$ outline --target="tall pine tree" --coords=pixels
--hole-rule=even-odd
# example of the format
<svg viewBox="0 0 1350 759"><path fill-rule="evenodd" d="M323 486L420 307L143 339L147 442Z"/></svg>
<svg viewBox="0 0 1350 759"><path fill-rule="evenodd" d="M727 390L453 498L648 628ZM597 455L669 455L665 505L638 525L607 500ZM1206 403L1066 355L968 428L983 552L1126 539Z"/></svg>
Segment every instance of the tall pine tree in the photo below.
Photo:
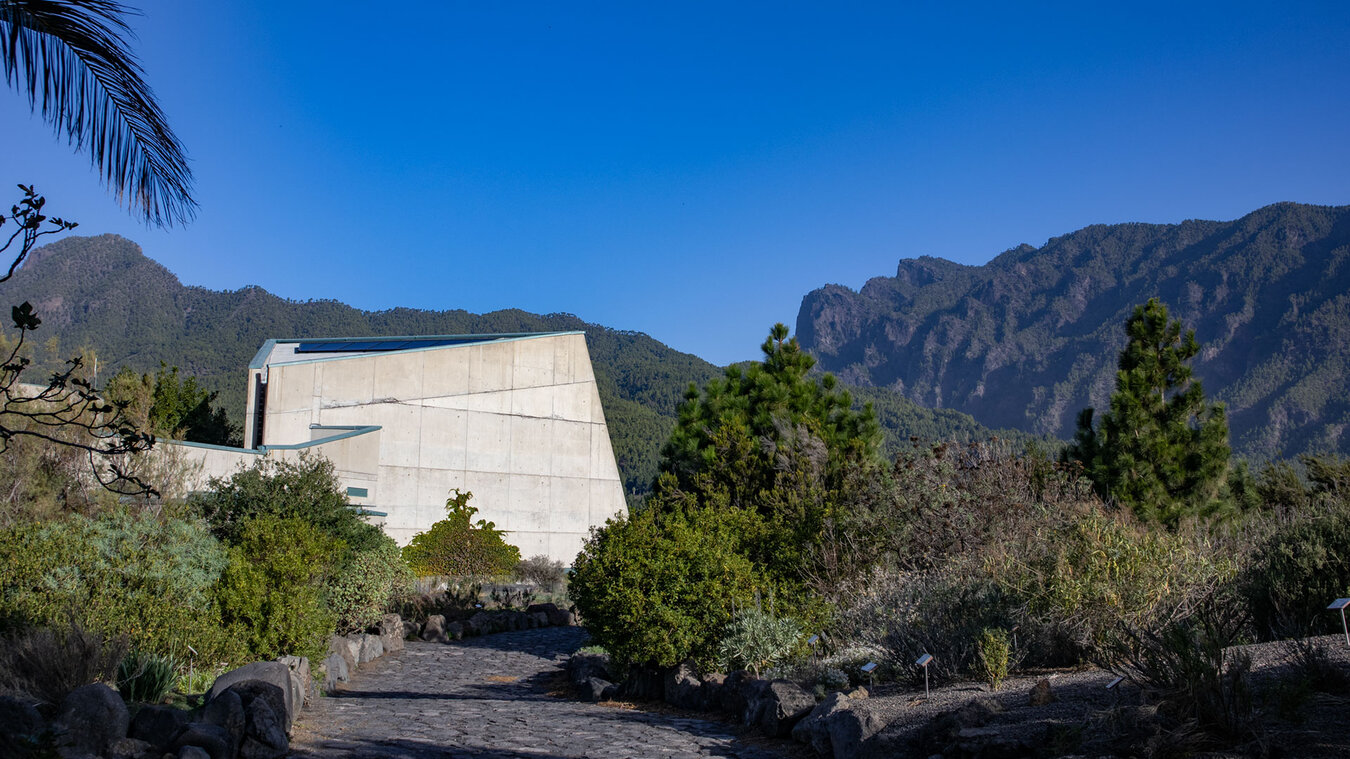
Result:
<svg viewBox="0 0 1350 759"><path fill-rule="evenodd" d="M1136 308L1126 324L1128 343L1120 355L1115 389L1108 413L1094 426L1093 408L1084 409L1079 418L1077 434L1064 457L1081 462L1100 494L1134 510L1141 518L1174 527L1184 517L1205 512L1214 502L1224 481L1230 455L1226 417L1223 404L1206 404L1201 383L1193 378L1189 362L1200 350L1193 330L1182 331L1181 322L1170 320L1166 307L1155 298Z"/></svg>

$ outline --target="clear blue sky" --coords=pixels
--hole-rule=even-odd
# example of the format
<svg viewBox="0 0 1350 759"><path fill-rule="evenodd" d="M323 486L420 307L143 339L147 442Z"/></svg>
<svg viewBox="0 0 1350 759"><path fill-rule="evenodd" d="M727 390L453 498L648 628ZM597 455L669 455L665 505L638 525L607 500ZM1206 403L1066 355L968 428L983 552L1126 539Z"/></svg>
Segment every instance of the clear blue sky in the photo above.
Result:
<svg viewBox="0 0 1350 759"><path fill-rule="evenodd" d="M195 224L166 231L148 229L117 208L82 156L57 141L13 93L0 97L5 182L36 183L54 212L81 222L80 233L117 232L133 239L187 284L227 290L254 283L291 299L334 298L365 308L563 311L616 328L638 330L719 364L753 357L772 322L793 324L802 295L828 282L858 287L873 276L893 274L897 259L928 254L976 265L1021 242L1034 244L1092 223L1235 218L1273 201L1350 204L1350 3L1068 3L1056 5L900 3L496 3L198 2L127 0L146 14L133 20L148 78L191 157L201 209Z"/></svg>

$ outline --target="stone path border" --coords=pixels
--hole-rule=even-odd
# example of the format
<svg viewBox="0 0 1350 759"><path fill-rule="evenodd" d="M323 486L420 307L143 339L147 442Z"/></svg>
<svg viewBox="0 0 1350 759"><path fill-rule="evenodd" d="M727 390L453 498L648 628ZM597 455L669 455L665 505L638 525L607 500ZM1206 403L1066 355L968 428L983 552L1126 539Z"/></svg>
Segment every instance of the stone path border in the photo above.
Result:
<svg viewBox="0 0 1350 759"><path fill-rule="evenodd" d="M408 642L404 651L391 653L355 673L350 681L303 714L292 739L291 756L312 759L367 756L376 759L525 759L586 757L595 759L725 757L729 759L774 759L801 754L787 741L781 748L758 739L743 740L740 727L704 718L585 702L549 693L566 685L560 669L569 654L584 643L588 634L580 627L557 627L497 634L450 644Z"/></svg>

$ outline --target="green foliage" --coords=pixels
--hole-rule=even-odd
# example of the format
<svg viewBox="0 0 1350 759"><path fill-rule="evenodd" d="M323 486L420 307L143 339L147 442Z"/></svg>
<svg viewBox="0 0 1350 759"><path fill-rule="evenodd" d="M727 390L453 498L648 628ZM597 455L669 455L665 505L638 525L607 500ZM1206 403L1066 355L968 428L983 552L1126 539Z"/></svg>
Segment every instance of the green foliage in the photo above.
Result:
<svg viewBox="0 0 1350 759"><path fill-rule="evenodd" d="M802 642L802 632L800 624L791 619L778 617L764 610L757 604L737 611L726 628L718 647L720 661L725 663L727 672L736 669L748 669L757 676L766 669L787 660Z"/></svg>
<svg viewBox="0 0 1350 759"><path fill-rule="evenodd" d="M385 539L379 528L368 524L351 508L331 462L319 456L304 455L296 462L264 458L251 468L240 470L227 479L212 479L208 491L197 495L194 503L219 539L226 544L239 543L243 525L254 519L267 516L303 521L344 544L351 551L360 552L377 548Z"/></svg>
<svg viewBox="0 0 1350 759"><path fill-rule="evenodd" d="M1227 470L1229 454L1227 422L1222 404L1207 405L1200 382L1193 379L1189 363L1201 350L1191 329L1183 335L1180 321L1170 321L1166 307L1155 298L1136 308L1126 325L1127 345L1120 355L1115 389L1109 411L1095 427L1092 408L1080 413L1076 437L1065 457L1080 462L1103 496L1133 510L1142 518L1175 527L1184 517L1205 512L1217 496Z"/></svg>
<svg viewBox="0 0 1350 759"><path fill-rule="evenodd" d="M156 704L163 703L171 692L177 679L178 663L173 657L145 652L133 649L122 660L117 669L116 679L117 687L124 700L130 703L141 703Z"/></svg>
<svg viewBox="0 0 1350 759"><path fill-rule="evenodd" d="M349 555L326 586L325 602L336 618L336 633L341 634L363 631L378 622L380 617L412 592L413 576L395 541L383 535L384 539L371 549Z"/></svg>
<svg viewBox="0 0 1350 759"><path fill-rule="evenodd" d="M665 514L652 510L611 520L591 534L574 565L569 591L593 639L621 662L672 666L691 657L708 663L715 659L719 632L730 622L735 608L746 606L765 585L753 566L737 549L744 522L739 513L727 510L699 509Z"/></svg>
<svg viewBox="0 0 1350 759"><path fill-rule="evenodd" d="M13 526L0 532L0 566L7 568L0 578L0 625L12 631L31 625L57 625L71 618L82 627L106 635L125 635L143 652L186 657L190 645L206 662L237 661L239 650L220 628L220 618L213 602L213 588L226 565L225 551L201 523L114 510L93 519L76 515L59 520Z"/></svg>
<svg viewBox="0 0 1350 759"><path fill-rule="evenodd" d="M267 660L286 655L306 656L312 661L321 660L336 623L333 613L323 603L324 585L343 547L341 542L300 518L264 515L251 518L238 524L237 539L229 549L229 564L220 578L217 594L222 620L232 635L243 640L251 657Z"/></svg>
<svg viewBox="0 0 1350 759"><path fill-rule="evenodd" d="M1008 631L1000 627L982 629L976 641L977 659L977 674L990 685L991 690L997 690L1008 674L1011 655L1011 640Z"/></svg>
<svg viewBox="0 0 1350 759"><path fill-rule="evenodd" d="M542 554L523 560L514 568L513 573L518 580L535 585L541 590L547 593L557 592L564 584L566 579L562 562L550 559Z"/></svg>
<svg viewBox="0 0 1350 759"><path fill-rule="evenodd" d="M140 427L161 436L202 443L239 446L242 442L239 428L230 422L224 409L215 405L217 394L200 386L196 377L181 377L177 366L170 368L162 360L160 367L154 374L138 374L125 366L110 378L105 387L105 394L110 401L126 404L128 417Z"/></svg>
<svg viewBox="0 0 1350 759"><path fill-rule="evenodd" d="M467 504L472 497L470 492L453 489L446 503L447 518L434 523L427 531L417 534L403 550L403 558L418 576L439 575L459 575L494 576L509 573L521 560L519 549L505 542L505 532L496 528L494 523L486 520L472 521L477 509Z"/></svg>
<svg viewBox="0 0 1350 759"><path fill-rule="evenodd" d="M1281 637L1288 634L1331 633L1339 628L1339 620L1325 608L1330 599L1350 596L1350 506L1341 501L1333 501L1329 505L1302 516L1278 529L1259 546L1242 579L1241 585L1258 635Z"/></svg>

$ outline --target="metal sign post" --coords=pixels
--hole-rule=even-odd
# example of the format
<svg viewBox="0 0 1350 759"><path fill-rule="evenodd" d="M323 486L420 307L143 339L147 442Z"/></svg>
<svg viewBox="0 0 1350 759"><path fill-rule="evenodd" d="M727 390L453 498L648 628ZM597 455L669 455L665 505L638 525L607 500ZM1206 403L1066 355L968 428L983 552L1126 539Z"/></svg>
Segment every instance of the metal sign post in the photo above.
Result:
<svg viewBox="0 0 1350 759"><path fill-rule="evenodd" d="M925 698L929 698L929 684L928 665L933 659L933 655L925 653L916 660L915 664L923 668L925 679Z"/></svg>
<svg viewBox="0 0 1350 759"><path fill-rule="evenodd" d="M869 687L874 689L874 676L873 674L878 665L874 662L869 661L869 662L861 667L861 671L868 674L869 678Z"/></svg>
<svg viewBox="0 0 1350 759"><path fill-rule="evenodd" d="M1341 598L1336 600L1326 608L1329 610L1339 610L1341 614L1346 638L1347 646L1350 646L1350 626L1347 626L1346 617L1346 609L1350 604L1350 598Z"/></svg>
<svg viewBox="0 0 1350 759"><path fill-rule="evenodd" d="M808 640L807 642L811 649L813 662L817 662L817 645L820 640L820 634L813 634Z"/></svg>

